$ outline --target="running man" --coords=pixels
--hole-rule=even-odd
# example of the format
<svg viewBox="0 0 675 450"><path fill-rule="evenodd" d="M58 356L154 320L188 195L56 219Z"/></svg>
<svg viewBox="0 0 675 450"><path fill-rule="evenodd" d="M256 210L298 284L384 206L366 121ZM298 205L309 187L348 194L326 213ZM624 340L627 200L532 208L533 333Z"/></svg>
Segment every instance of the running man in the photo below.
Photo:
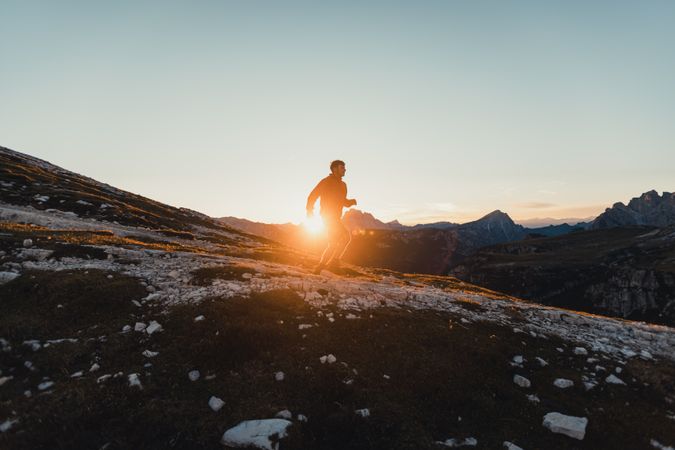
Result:
<svg viewBox="0 0 675 450"><path fill-rule="evenodd" d="M334 160L330 166L331 174L321 180L311 192L307 200L306 209L308 218L313 217L314 206L317 198L321 198L320 205L320 213L327 231L328 243L317 266L313 272L319 275L324 268L339 269L341 259L351 241L351 234L342 222L342 210L344 206L348 208L357 204L356 199L347 199L347 185L342 180L346 172L345 163L339 160Z"/></svg>

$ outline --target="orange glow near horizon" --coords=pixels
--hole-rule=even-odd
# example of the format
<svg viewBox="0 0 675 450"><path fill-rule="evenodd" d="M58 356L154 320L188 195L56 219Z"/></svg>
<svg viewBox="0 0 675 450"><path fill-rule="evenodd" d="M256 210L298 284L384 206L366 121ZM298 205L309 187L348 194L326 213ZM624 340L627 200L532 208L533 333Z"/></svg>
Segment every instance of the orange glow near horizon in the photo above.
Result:
<svg viewBox="0 0 675 450"><path fill-rule="evenodd" d="M316 235L321 234L324 230L324 225L323 220L317 215L307 218L303 222L303 227L312 235Z"/></svg>

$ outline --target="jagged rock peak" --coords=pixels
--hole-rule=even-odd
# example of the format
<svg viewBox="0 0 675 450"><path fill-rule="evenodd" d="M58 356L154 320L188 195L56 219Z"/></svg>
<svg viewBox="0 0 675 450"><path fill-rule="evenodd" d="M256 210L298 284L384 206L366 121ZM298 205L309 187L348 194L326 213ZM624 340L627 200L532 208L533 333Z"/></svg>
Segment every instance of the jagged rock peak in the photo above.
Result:
<svg viewBox="0 0 675 450"><path fill-rule="evenodd" d="M675 223L675 193L665 192L660 196L655 190L651 190L630 200L627 205L620 202L615 203L611 208L607 208L604 213L597 217L593 223L591 228L596 229L626 226L650 226L663 227Z"/></svg>

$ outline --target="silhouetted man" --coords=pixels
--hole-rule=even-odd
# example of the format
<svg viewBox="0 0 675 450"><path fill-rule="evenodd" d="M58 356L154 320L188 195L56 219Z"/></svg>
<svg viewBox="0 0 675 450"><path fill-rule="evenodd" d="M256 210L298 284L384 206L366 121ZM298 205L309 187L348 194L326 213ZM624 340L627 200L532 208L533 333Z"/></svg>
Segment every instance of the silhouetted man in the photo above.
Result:
<svg viewBox="0 0 675 450"><path fill-rule="evenodd" d="M320 213L326 228L328 239L328 244L322 255L320 262L313 272L320 275L321 270L327 267L335 269L340 267L340 260L351 240L351 234L342 222L342 208L357 205L356 199L347 199L347 184L341 180L346 172L345 163L337 159L330 164L331 174L319 182L309 195L306 207L307 217L312 218L316 200L320 197Z"/></svg>

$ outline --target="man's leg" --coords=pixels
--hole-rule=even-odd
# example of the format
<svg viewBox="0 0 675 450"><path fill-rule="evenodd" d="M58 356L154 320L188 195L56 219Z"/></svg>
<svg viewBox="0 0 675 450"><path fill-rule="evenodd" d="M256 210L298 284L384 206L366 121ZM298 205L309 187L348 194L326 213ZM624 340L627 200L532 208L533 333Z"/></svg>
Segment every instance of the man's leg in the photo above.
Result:
<svg viewBox="0 0 675 450"><path fill-rule="evenodd" d="M340 223L339 232L339 239L335 246L334 252L331 259L327 264L334 267L339 268L341 263L341 260L345 252L351 241L351 234L342 223Z"/></svg>

